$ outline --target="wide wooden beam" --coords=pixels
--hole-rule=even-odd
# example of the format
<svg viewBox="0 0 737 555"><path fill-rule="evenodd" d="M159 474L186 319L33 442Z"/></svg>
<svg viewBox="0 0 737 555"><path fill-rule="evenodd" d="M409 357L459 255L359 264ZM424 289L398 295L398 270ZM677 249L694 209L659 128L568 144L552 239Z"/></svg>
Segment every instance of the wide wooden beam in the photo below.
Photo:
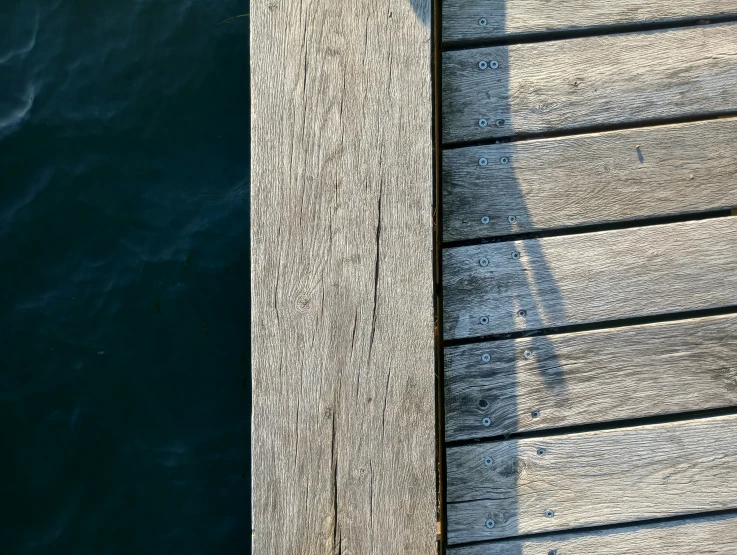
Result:
<svg viewBox="0 0 737 555"><path fill-rule="evenodd" d="M433 337L431 85L430 66L430 5L428 1L308 0L297 2L266 0L252 4L252 190L251 194L253 407L252 418L253 554L408 553L430 554L436 551L436 475Z"/></svg>

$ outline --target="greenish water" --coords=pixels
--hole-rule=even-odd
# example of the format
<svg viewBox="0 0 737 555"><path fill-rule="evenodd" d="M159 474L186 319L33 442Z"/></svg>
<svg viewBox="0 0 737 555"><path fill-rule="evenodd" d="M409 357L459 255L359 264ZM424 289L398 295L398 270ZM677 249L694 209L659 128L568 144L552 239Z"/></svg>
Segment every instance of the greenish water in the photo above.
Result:
<svg viewBox="0 0 737 555"><path fill-rule="evenodd" d="M249 367L248 168L249 152L248 17L217 23L249 10L246 1L80 0L0 0L0 407L2 451L0 458L0 553L83 554L247 553L249 542Z"/></svg>

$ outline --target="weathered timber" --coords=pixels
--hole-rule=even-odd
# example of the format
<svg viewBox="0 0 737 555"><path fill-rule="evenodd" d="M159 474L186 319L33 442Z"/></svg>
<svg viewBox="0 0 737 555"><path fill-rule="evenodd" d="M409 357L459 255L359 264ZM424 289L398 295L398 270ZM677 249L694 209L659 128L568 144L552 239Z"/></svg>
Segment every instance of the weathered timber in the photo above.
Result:
<svg viewBox="0 0 737 555"><path fill-rule="evenodd" d="M643 218L723 209L737 207L737 118L536 140L446 150L443 154L443 241L452 241Z"/></svg>
<svg viewBox="0 0 737 555"><path fill-rule="evenodd" d="M636 555L653 554L686 555L704 554L715 555L734 555L737 551L737 516L726 515L680 519L660 523L630 526L622 528L533 537L522 540L508 540L448 549L448 555L549 555L553 553L561 555L569 554L586 555Z"/></svg>
<svg viewBox="0 0 737 555"><path fill-rule="evenodd" d="M534 33L602 28L614 25L643 24L678 22L720 16L737 16L737 7L732 0L621 0L617 1L559 0L552 2L548 0L477 0L470 2L463 0L442 0L442 26L443 42L449 42L505 38Z"/></svg>
<svg viewBox="0 0 737 555"><path fill-rule="evenodd" d="M666 119L737 111L737 23L725 23L684 28L445 52L442 61L442 100L443 140L447 143L485 139L506 136ZM498 69L480 69L480 61L499 63Z"/></svg>
<svg viewBox="0 0 737 555"><path fill-rule="evenodd" d="M737 216L600 232L452 248L443 252L443 281L444 339L453 339L625 318L737 305Z"/></svg>
<svg viewBox="0 0 737 555"><path fill-rule="evenodd" d="M253 400L252 423L253 554L404 553L436 553L435 419L434 415L431 106L429 2L394 0L381 6L369 0L281 2L271 0L251 5L252 159L251 197Z"/></svg>
<svg viewBox="0 0 737 555"><path fill-rule="evenodd" d="M734 471L737 460L737 415L539 438L529 438L451 448L447 450L448 537L450 544L525 534L675 516L737 507L737 475ZM493 527L486 524L491 518Z"/></svg>
<svg viewBox="0 0 737 555"><path fill-rule="evenodd" d="M447 441L463 440L559 427L737 406L737 314L582 332L541 336L449 347L445 349L445 436Z"/></svg>

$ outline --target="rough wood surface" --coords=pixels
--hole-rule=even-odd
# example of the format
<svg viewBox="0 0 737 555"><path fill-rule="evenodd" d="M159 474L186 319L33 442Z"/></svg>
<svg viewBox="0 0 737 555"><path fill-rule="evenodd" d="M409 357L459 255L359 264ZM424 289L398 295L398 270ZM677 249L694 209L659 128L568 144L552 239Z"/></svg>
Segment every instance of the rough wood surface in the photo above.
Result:
<svg viewBox="0 0 737 555"><path fill-rule="evenodd" d="M447 441L463 440L574 425L708 409L737 406L737 315L727 315L568 334L540 336L445 348L445 436ZM491 420L489 426L484 425L484 418Z"/></svg>
<svg viewBox="0 0 737 555"><path fill-rule="evenodd" d="M431 104L429 2L393 0L381 5L368 1L268 0L251 5L252 117L252 372L253 380L252 453L253 554L335 554L436 553L435 422L433 344L432 201Z"/></svg>
<svg viewBox="0 0 737 555"><path fill-rule="evenodd" d="M450 544L548 531L626 522L696 513L737 507L737 415L540 438L531 438L447 448L448 537ZM485 526L488 519L495 521L492 528Z"/></svg>
<svg viewBox="0 0 737 555"><path fill-rule="evenodd" d="M672 0L662 1L642 0L597 1L585 0L495 0L443 0L442 11L443 42L470 40L479 40L553 31L563 31L617 25L670 22L737 14L737 7L733 0ZM484 18L486 25L479 24Z"/></svg>
<svg viewBox="0 0 737 555"><path fill-rule="evenodd" d="M737 24L729 23L649 32L633 33L445 52L442 63L442 90L443 140L448 143L522 134L715 113L737 109ZM479 69L479 61L497 61L498 69ZM480 118L489 121L486 127L479 126Z"/></svg>
<svg viewBox="0 0 737 555"><path fill-rule="evenodd" d="M453 339L632 317L737 305L737 217L729 217L591 233L445 249L443 253L443 283L444 339Z"/></svg>
<svg viewBox="0 0 737 555"><path fill-rule="evenodd" d="M650 127L619 131L446 150L443 154L443 240L452 241L556 228L737 207L737 119L729 118L695 123ZM516 218L512 224L508 219L510 214Z"/></svg>
<svg viewBox="0 0 737 555"><path fill-rule="evenodd" d="M662 523L630 526L625 528L569 533L552 536L539 536L521 540L509 540L448 549L448 555L549 555L553 553L561 555L643 555L652 554L683 555L734 555L737 551L737 517L730 514L710 517L693 517Z"/></svg>

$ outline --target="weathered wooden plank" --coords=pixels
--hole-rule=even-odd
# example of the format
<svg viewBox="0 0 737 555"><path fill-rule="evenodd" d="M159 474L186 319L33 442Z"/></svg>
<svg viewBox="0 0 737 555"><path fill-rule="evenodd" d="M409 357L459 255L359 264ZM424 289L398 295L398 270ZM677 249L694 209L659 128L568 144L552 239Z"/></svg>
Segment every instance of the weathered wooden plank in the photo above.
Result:
<svg viewBox="0 0 737 555"><path fill-rule="evenodd" d="M298 3L269 0L251 5L252 121L252 373L253 379L252 452L253 553L293 554L357 553L436 553L436 527L433 333L431 92L429 2L394 0L380 6L372 1L306 0Z"/></svg>
<svg viewBox="0 0 737 555"><path fill-rule="evenodd" d="M621 0L617 1L559 0L552 2L548 0L477 0L470 2L463 0L443 0L442 13L443 42L491 39L554 31L566 31L617 25L686 21L701 18L737 15L737 8L733 0L671 0L654 2L650 0Z"/></svg>
<svg viewBox="0 0 737 555"><path fill-rule="evenodd" d="M447 450L448 541L457 543L548 531L635 521L703 512L737 507L737 415L540 438L532 438L451 448ZM485 525L490 518L494 525Z"/></svg>
<svg viewBox="0 0 737 555"><path fill-rule="evenodd" d="M524 330L733 305L737 304L737 217L728 217L619 230L444 249L443 255L443 283L444 339L453 339Z"/></svg>
<svg viewBox="0 0 737 555"><path fill-rule="evenodd" d="M574 425L708 409L737 406L737 315L721 316L576 333L523 338L445 348L445 434L448 441L463 440Z"/></svg>
<svg viewBox="0 0 737 555"><path fill-rule="evenodd" d="M563 555L567 554L590 555L642 555L646 554L691 555L698 554L721 555L734 555L737 551L737 517L730 514L726 515L703 517L694 517L661 523L639 525L623 528L570 533L551 536L540 536L519 540L506 540L490 543L448 549L448 555L549 555L553 553Z"/></svg>
<svg viewBox="0 0 737 555"><path fill-rule="evenodd" d="M446 143L609 124L619 124L737 110L737 23L722 24L638 33L633 33L445 52L442 63L442 91L443 139ZM499 63L498 69L479 69L480 61Z"/></svg>
<svg viewBox="0 0 737 555"><path fill-rule="evenodd" d="M443 240L452 241L581 225L729 208L737 206L737 118L655 127L446 150L443 154Z"/></svg>

